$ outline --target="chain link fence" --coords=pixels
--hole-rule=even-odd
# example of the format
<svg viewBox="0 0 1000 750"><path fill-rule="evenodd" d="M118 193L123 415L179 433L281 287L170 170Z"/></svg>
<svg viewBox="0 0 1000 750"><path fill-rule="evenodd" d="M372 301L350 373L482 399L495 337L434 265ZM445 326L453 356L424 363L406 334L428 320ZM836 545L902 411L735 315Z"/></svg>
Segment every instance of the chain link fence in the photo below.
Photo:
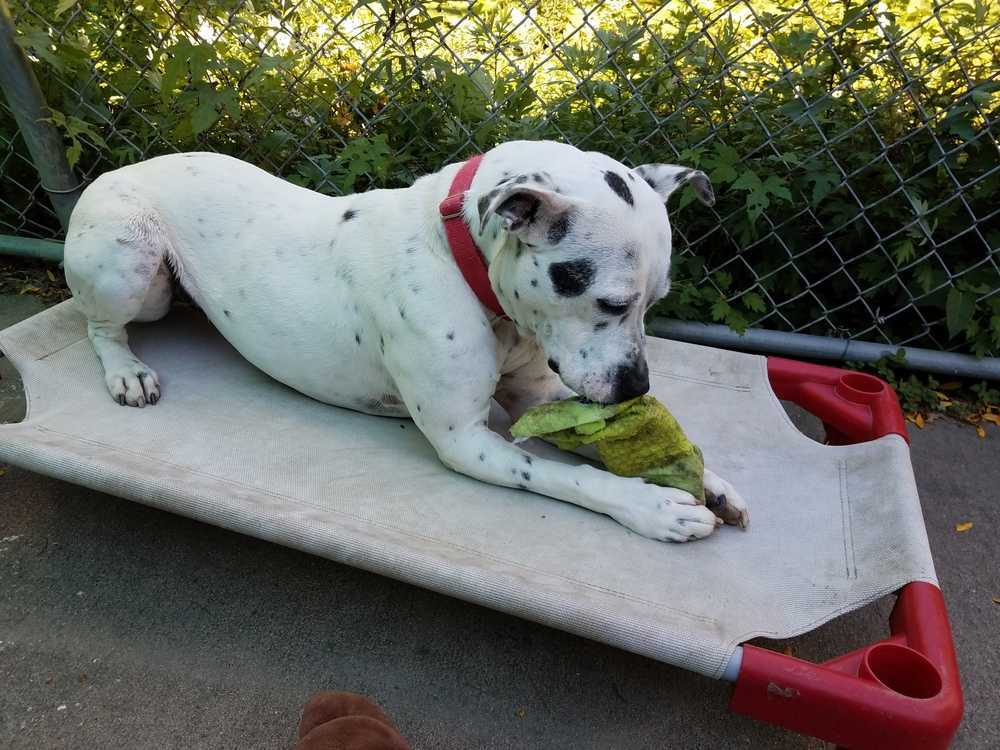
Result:
<svg viewBox="0 0 1000 750"><path fill-rule="evenodd" d="M632 163L663 161L699 166L711 175L719 200L712 211L690 201L688 192L670 206L675 226L675 289L657 312L674 317L966 351L984 355L1000 353L1000 151L1000 6L992 0L764 1L689 0L665 3L640 0L441 2L369 2L248 0L124 2L16 0L11 4L21 43L32 59L73 166L84 182L109 169L166 152L207 149L233 154L306 187L333 194L379 186L395 186L506 139L555 138ZM5 105L0 105L0 232L57 238L61 230Z"/></svg>

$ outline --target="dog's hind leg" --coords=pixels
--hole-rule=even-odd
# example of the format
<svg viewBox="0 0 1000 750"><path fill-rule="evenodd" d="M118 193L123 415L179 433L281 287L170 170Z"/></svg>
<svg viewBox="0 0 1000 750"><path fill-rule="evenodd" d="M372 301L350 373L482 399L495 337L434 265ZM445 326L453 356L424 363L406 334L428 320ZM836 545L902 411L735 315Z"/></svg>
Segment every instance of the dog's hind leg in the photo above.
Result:
<svg viewBox="0 0 1000 750"><path fill-rule="evenodd" d="M125 325L133 321L151 321L163 317L169 309L172 294L170 272L167 266L168 241L158 216L151 210L136 205L135 199L120 202L113 208L88 201L85 193L72 217L65 248L65 267L67 282L88 322L88 335L103 366L106 385L112 397L121 404L140 407L157 403L161 395L157 374L135 356L129 347Z"/></svg>

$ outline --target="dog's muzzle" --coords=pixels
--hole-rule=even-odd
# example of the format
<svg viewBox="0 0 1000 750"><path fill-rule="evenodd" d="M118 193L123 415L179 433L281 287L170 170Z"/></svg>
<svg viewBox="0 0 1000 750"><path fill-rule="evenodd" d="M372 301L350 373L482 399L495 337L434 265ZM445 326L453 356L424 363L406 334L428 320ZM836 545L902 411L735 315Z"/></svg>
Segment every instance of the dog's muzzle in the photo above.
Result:
<svg viewBox="0 0 1000 750"><path fill-rule="evenodd" d="M614 379L613 403L617 403L646 394L650 387L648 366L644 358L629 366L624 365L617 368Z"/></svg>

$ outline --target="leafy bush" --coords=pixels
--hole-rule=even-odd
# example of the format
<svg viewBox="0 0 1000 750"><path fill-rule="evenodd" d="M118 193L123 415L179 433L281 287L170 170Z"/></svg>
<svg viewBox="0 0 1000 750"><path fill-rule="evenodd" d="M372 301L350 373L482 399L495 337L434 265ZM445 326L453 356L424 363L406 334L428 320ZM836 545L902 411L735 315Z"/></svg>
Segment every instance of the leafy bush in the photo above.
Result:
<svg viewBox="0 0 1000 750"><path fill-rule="evenodd" d="M997 196L1000 181L996 50L1000 44L1000 5L991 1L906 0L817 2L790 9L780 2L606 0L587 12L567 0L547 0L534 9L511 0L464 2L305 2L225 0L141 5L122 1L13 0L22 46L31 52L56 124L66 133L68 156L85 176L173 150L211 149L240 156L299 184L328 193L407 184L418 175L511 138L556 138L630 162L672 161L699 166L709 172L720 200L712 211L691 203L689 191L672 208L676 230L675 290L656 312L686 319L722 321L738 329L751 325L963 349L982 355L1000 351ZM25 190L0 203L0 225L35 234L56 234L59 228L39 197ZM6 184L30 188L36 181L24 159L7 159ZM0 112L0 146L13 140L14 122L5 110Z"/></svg>

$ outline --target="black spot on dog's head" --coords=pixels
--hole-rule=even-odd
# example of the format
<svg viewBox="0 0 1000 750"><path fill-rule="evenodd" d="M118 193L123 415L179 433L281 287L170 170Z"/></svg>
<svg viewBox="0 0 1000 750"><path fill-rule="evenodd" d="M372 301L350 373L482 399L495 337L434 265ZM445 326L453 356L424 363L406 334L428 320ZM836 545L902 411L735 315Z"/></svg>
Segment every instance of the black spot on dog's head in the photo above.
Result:
<svg viewBox="0 0 1000 750"><path fill-rule="evenodd" d="M446 334L446 338L449 340L454 340L455 336L455 332L454 331L450 331Z"/></svg>
<svg viewBox="0 0 1000 750"><path fill-rule="evenodd" d="M548 273L557 294L566 297L575 297L584 293L593 281L595 273L595 264L589 259L582 258L576 260L549 264Z"/></svg>
<svg viewBox="0 0 1000 750"><path fill-rule="evenodd" d="M549 226L547 233L548 242L553 245L557 244L563 240L569 231L571 224L571 219L570 212L567 211L556 217Z"/></svg>
<svg viewBox="0 0 1000 750"><path fill-rule="evenodd" d="M231 314L229 310L223 310L224 314L227 318L231 318Z"/></svg>
<svg viewBox="0 0 1000 750"><path fill-rule="evenodd" d="M628 187L624 179L614 172L609 170L604 172L604 179L611 189L624 201L630 206L634 206L634 200L631 191Z"/></svg>
<svg viewBox="0 0 1000 750"><path fill-rule="evenodd" d="M348 209L343 213L342 217L342 221L346 222L351 220L357 215L356 211L352 209Z"/></svg>

